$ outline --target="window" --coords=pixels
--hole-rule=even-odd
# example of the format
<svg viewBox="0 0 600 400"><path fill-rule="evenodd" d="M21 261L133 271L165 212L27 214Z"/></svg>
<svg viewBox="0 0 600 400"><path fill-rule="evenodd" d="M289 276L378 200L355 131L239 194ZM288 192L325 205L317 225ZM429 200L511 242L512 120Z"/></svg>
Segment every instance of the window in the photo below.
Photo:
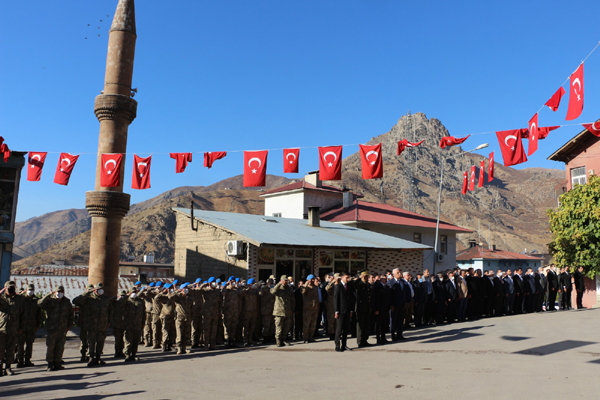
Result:
<svg viewBox="0 0 600 400"><path fill-rule="evenodd" d="M413 234L413 242L418 243L422 243L421 240L421 233L416 232L414 233Z"/></svg>
<svg viewBox="0 0 600 400"><path fill-rule="evenodd" d="M13 226L13 205L16 199L15 181L16 181L16 168L0 168L0 231L11 231Z"/></svg>
<svg viewBox="0 0 600 400"><path fill-rule="evenodd" d="M579 167L571 169L571 182L573 188L576 184L585 184L586 182L586 173L585 166L581 167Z"/></svg>
<svg viewBox="0 0 600 400"><path fill-rule="evenodd" d="M440 254L448 254L447 243L447 235L440 235Z"/></svg>
<svg viewBox="0 0 600 400"><path fill-rule="evenodd" d="M282 217L282 213L280 212L276 213L273 213L272 216L275 217Z"/></svg>

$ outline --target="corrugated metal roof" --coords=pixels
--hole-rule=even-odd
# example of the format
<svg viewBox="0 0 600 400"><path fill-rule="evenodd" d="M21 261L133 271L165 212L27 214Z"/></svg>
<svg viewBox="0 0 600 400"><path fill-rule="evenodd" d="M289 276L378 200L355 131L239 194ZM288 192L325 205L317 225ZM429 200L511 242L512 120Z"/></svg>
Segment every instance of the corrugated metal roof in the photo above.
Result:
<svg viewBox="0 0 600 400"><path fill-rule="evenodd" d="M83 276L87 277L89 268L88 266L72 265L42 265L36 266L29 267L16 271L16 275L50 275L73 276Z"/></svg>
<svg viewBox="0 0 600 400"><path fill-rule="evenodd" d="M386 235L325 221L320 221L321 227L309 227L306 220L298 219L270 217L248 214L194 210L194 218L210 225L216 226L244 237L249 242L257 246L266 245L275 245L327 247L388 249L423 250L431 249L431 247ZM176 208L172 210L191 216L191 210L183 208Z"/></svg>
<svg viewBox="0 0 600 400"><path fill-rule="evenodd" d="M530 255L521 254L503 250L494 250L477 246L465 250L457 254L456 259L458 261L466 261L474 259L484 259L482 260L495 259L526 260L535 260L539 261L540 258L529 256Z"/></svg>
<svg viewBox="0 0 600 400"><path fill-rule="evenodd" d="M344 189L329 185L323 184L318 187L305 181L306 180L301 180L296 182L292 183L273 189L266 191L260 195L262 197L283 192L297 190L302 189L318 191L338 193L341 194L346 191ZM363 195L358 193L354 194L359 197L363 197Z"/></svg>
<svg viewBox="0 0 600 400"><path fill-rule="evenodd" d="M329 210L321 215L322 219L333 222L348 222L359 221L382 223L396 225L419 227L435 229L437 220L393 206L385 204L362 201L356 201L350 206L344 209L342 205L334 209ZM458 226L440 221L439 229L443 230L468 233L473 231Z"/></svg>

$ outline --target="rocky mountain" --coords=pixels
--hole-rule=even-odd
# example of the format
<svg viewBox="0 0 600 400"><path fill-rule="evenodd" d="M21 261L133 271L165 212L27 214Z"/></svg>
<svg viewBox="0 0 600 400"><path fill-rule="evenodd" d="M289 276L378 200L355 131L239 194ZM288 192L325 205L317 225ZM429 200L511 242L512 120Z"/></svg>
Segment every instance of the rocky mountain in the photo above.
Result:
<svg viewBox="0 0 600 400"><path fill-rule="evenodd" d="M473 234L460 235L461 247L465 247L469 239L496 244L499 248L519 252L535 250L545 253L550 237L545 210L556 205L554 187L564 179L564 171L536 168L518 170L501 166L501 154L496 154L495 180L463 196L461 192L464 171L470 170L471 165L479 166L482 156L466 152L459 146L442 149L438 145L442 137L450 134L439 120L417 113L404 116L386 133L371 139L368 144L382 143L384 166L384 179L362 180L359 153L352 154L343 161L343 181L328 183L349 188L362 193L367 201L385 202L432 217L436 217L441 163L445 159L441 211L441 219L474 230ZM241 174L206 187L190 186L175 188L146 201L133 205L123 221L121 257L134 256L139 260L149 251L154 251L156 262L171 262L173 258L175 221L171 207L189 207L192 200L198 209L263 214L264 205L260 195L261 189L243 189ZM85 210L68 210L51 213L17 224L16 232L18 247L14 252L24 258L13 263L13 268L48 263L55 259L63 259L72 264L86 264L88 255L90 220ZM396 155L397 142L405 138L412 142L426 139L424 145L406 150L401 156ZM267 190L290 182L287 178L267 175ZM474 135L463 145L470 150L483 142Z"/></svg>

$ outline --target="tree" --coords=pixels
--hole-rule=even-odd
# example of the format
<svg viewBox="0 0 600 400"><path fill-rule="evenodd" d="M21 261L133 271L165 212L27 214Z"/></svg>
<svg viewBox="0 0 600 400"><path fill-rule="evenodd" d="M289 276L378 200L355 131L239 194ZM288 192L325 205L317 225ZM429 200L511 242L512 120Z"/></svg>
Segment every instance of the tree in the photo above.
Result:
<svg viewBox="0 0 600 400"><path fill-rule="evenodd" d="M549 217L550 230L553 235L553 239L548 246L550 251L555 257L555 261L558 266L574 268L582 266L588 277L593 278L596 273L600 272L600 176L591 175L587 184L576 185L569 191L560 197L560 206L555 209L549 209L547 213Z"/></svg>

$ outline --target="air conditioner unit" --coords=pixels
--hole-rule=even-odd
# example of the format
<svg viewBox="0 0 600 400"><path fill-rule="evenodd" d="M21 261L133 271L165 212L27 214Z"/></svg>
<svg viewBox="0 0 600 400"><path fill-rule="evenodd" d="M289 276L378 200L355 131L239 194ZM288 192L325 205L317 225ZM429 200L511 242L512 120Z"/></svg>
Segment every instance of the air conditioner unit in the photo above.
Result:
<svg viewBox="0 0 600 400"><path fill-rule="evenodd" d="M228 256L238 257L242 255L243 255L243 242L238 240L232 240L227 242L227 248L226 252Z"/></svg>
<svg viewBox="0 0 600 400"><path fill-rule="evenodd" d="M437 262L443 262L444 258L444 254L437 254Z"/></svg>

